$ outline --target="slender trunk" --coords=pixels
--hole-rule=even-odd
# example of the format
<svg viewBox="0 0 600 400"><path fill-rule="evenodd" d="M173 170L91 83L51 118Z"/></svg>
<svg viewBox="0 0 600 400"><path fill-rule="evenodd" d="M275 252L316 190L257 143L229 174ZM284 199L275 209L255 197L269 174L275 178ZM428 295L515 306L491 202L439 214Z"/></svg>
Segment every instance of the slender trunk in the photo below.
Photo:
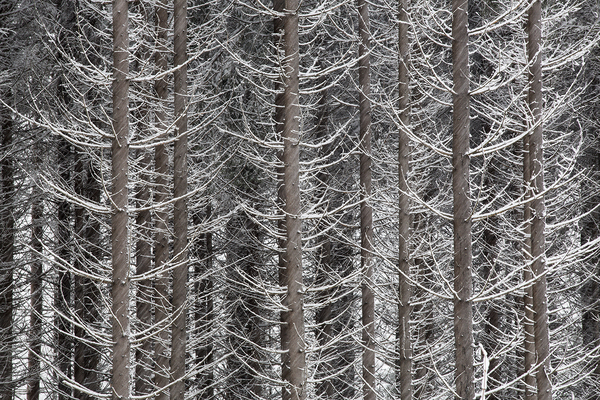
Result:
<svg viewBox="0 0 600 400"><path fill-rule="evenodd" d="M100 320L101 295L96 283L88 277L81 274L75 274L74 282L75 306L75 312L81 324L75 325L74 332L76 339L74 350L74 378L76 382L90 391L95 392L99 390L98 373L101 350L94 343L94 336L88 332L94 329ZM100 227L99 222L92 217L89 212L80 206L75 206L75 222L76 242L80 244L81 253L77 254L74 265L76 271L81 271L85 274L95 272L93 267L100 257L99 252ZM79 197L96 203L100 203L100 189L97 181L95 180L91 161L83 159L84 155L78 155L75 165L75 192ZM75 390L74 398L85 400L94 398L85 392Z"/></svg>
<svg viewBox="0 0 600 400"><path fill-rule="evenodd" d="M155 203L157 207L155 222L154 267L159 273L155 283L155 319L158 329L155 346L155 360L154 381L155 389L160 390L156 396L156 400L168 400L168 390L161 390L169 385L169 336L165 325L167 322L169 306L169 295L168 291L169 279L166 271L161 271L169 257L168 233L168 215L164 204L167 200L168 194L168 156L164 143L155 147L154 161L155 177ZM157 36L155 59L157 74L167 70L167 59L169 51L167 46L168 26L167 0L160 0L157 4L156 14ZM156 81L154 87L157 97L161 103L155 112L157 128L163 132L161 138L167 138L166 115L164 110L168 96L167 78L163 77Z"/></svg>
<svg viewBox="0 0 600 400"><path fill-rule="evenodd" d="M317 394L323 399L333 399L335 391L331 376L334 372L332 363L336 350L327 344L331 341L333 332L331 296L335 293L333 289L327 288L318 293L317 303L323 304L316 313L316 323L317 327L316 337L319 344L323 349L321 353L321 361L318 366L318 379L325 379L317 385ZM333 284L332 274L334 269L332 257L332 244L328 233L321 237L320 241L316 279L317 286L328 286ZM318 106L318 118L316 132L317 140L327 140L327 127L329 115L328 102L328 89L323 89ZM317 175L318 186L317 191L317 201L323 201L329 182L330 171L322 170ZM322 151L325 158L331 151L330 146L325 146ZM319 230L324 230L329 221L323 221ZM322 83L326 87L325 78ZM324 214L330 210L323 210Z"/></svg>
<svg viewBox="0 0 600 400"><path fill-rule="evenodd" d="M584 306L582 317L582 331L583 343L589 353L593 352L600 342L600 287L598 280L600 273L600 256L596 254L585 264L593 275L581 277L587 281L580 288L581 301ZM584 212L591 212L582 222L581 239L581 245L597 239L600 235L600 211L596 208L600 201L600 192L596 189L586 200L584 204ZM593 174L592 185L597 185L600 172L600 153L597 144L588 150L589 154L584 155L582 162ZM590 366L592 372L589 383L596 382L600 379L600 360L594 360ZM591 390L586 400L600 400L600 392ZM589 192L589 188L582 184L582 192Z"/></svg>
<svg viewBox="0 0 600 400"><path fill-rule="evenodd" d="M185 389L185 360L186 356L187 274L188 263L187 248L187 199L182 198L187 195L187 65L187 0L174 0L174 64L176 68L174 75L174 108L176 120L176 131L177 137L174 147L174 195L176 199L174 206L174 262L176 266L173 272L173 306L174 320L172 332L171 373L171 379L170 400L183 400Z"/></svg>
<svg viewBox="0 0 600 400"><path fill-rule="evenodd" d="M526 374L524 380L525 400L537 400L536 385L536 380L534 372L535 366L535 349L534 326L533 295L533 287L530 283L525 289L523 299L524 314L523 318L524 334L524 371ZM525 223L523 245L523 255L524 261L523 280L526 282L531 282L533 277L531 266L531 214L530 203L524 204L524 219ZM523 140L523 176L526 199L531 199L532 195L531 186L531 170L529 146L529 137L527 134Z"/></svg>
<svg viewBox="0 0 600 400"><path fill-rule="evenodd" d="M284 349L288 351L289 368L283 369L283 380L287 382L291 400L304 400L307 395L307 377L304 342L303 281L301 227L299 177L300 108L299 103L299 39L298 34L299 0L285 0L284 9L284 17L283 42L285 54L283 69L283 129L282 133L283 147L283 191L285 219L285 281L286 293L282 304L288 309L284 314L284 322L286 329Z"/></svg>
<svg viewBox="0 0 600 400"><path fill-rule="evenodd" d="M277 202L280 209L283 210L283 214L278 221L278 231L279 235L278 246L280 250L278 254L278 272L279 284L282 288L287 285L285 251L286 247L285 208L284 175L283 160L283 151L279 151L277 156L281 166L277 169ZM281 361L282 377L289 376L289 357L288 340L287 312L280 312L280 331ZM283 82L276 81L275 86L275 107L274 118L276 134L283 139L284 133L284 103ZM276 52L280 53L283 40L284 18L276 16L273 21L274 35L274 47ZM285 0L273 0L273 10L278 13L283 13L285 4ZM282 386L282 400L290 400L291 394L288 385Z"/></svg>
<svg viewBox="0 0 600 400"><path fill-rule="evenodd" d="M453 175L452 184L453 188L454 270L454 288L455 292L454 307L454 325L456 360L455 375L457 399L470 400L474 399L473 346L472 275L471 273L472 261L471 214L469 186L469 135L470 127L469 112L470 108L468 50L468 27L467 0L453 0L452 5L452 50L454 94L453 99Z"/></svg>
<svg viewBox="0 0 600 400"><path fill-rule="evenodd" d="M111 382L113 400L130 400L129 374L130 364L130 333L129 300L130 284L128 234L128 215L127 211L128 199L128 158L129 148L128 93L129 89L128 76L129 71L128 56L129 37L128 32L128 7L127 0L113 0L113 116L112 167L112 202L113 206L112 221L112 261L113 271L111 295L112 299L112 320L113 360Z"/></svg>
<svg viewBox="0 0 600 400"><path fill-rule="evenodd" d="M212 327L214 323L213 298L213 283L212 278L205 276L213 271L213 257L212 232L207 232L202 234L199 246L201 246L195 268L196 279L195 290L198 302L195 315L196 329L199 335L204 341L196 350L196 364L202 367L202 372L198 377L198 381L199 399L212 399L214 396L214 376L212 364L214 358L213 349ZM210 219L212 215L212 208L210 204L206 208L206 218ZM195 215L195 224L199 225L201 221L199 217Z"/></svg>
<svg viewBox="0 0 600 400"><path fill-rule="evenodd" d="M70 247L71 231L71 207L69 201L63 200L58 204L57 252L59 259L57 263L65 266L58 269L58 277L54 304L58 312L55 318L57 353L56 363L59 370L67 379L71 378L72 369L71 363L73 344L70 320L65 317L71 308L71 273L68 268L72 259ZM57 162L62 180L66 182L71 182L72 154L70 145L66 140L61 138L58 143L58 149L59 157ZM60 374L57 378L58 384L58 400L66 400L71 397L72 389L64 383L65 379Z"/></svg>
<svg viewBox="0 0 600 400"><path fill-rule="evenodd" d="M12 153L14 125L10 111L4 107L0 107L0 124L2 131L1 145L2 157L0 157L1 180L0 185L2 200L0 207L0 350L0 400L12 400L14 391L12 379L12 357L14 337L13 326L13 299L14 243L15 242L13 209L15 192L14 187L14 170Z"/></svg>
<svg viewBox="0 0 600 400"><path fill-rule="evenodd" d="M398 330L397 335L399 360L397 362L397 388L401 400L412 400L412 346L410 336L410 321L412 308L411 303L411 286L409 281L410 273L410 258L408 244L410 233L411 220L407 178L409 170L409 164L410 146L408 134L410 127L410 94L408 69L409 65L408 8L408 0L399 0L399 7L399 108L400 112L399 149L398 153L399 169L399 274Z"/></svg>
<svg viewBox="0 0 600 400"><path fill-rule="evenodd" d="M40 190L34 186L31 213L32 228L31 245L32 254L31 271L31 281L30 286L31 292L30 305L31 303L30 320L30 343L28 353L28 369L30 375L27 390L27 400L38 400L40 393L40 358L42 343L42 316L43 312L42 307L43 303L42 290L43 266L42 259L43 245L42 247L43 229L44 224L43 217L43 204Z"/></svg>
<svg viewBox="0 0 600 400"><path fill-rule="evenodd" d="M375 380L374 307L374 295L371 288L373 271L372 258L372 240L373 236L372 221L372 209L369 200L371 193L371 125L370 86L370 63L369 59L370 39L369 14L368 4L366 0L358 0L359 26L360 40L359 51L359 75L360 143L360 187L361 197L360 210L361 216L360 220L361 230L361 269L363 274L362 289L362 341L363 349L362 360L363 396L364 400L375 400Z"/></svg>
<svg viewBox="0 0 600 400"><path fill-rule="evenodd" d="M498 348L499 338L498 332L501 330L500 321L501 314L494 302L488 304L484 325L484 330L485 334L482 340L482 344L488 356L489 363L487 385L486 392L495 389L501 382L500 366L497 357L495 357ZM486 227L483 232L484 247L482 251L483 259L483 278L492 285L497 284L498 278L498 273L496 268L498 237L496 233L499 229L497 218L493 217L487 222L491 225ZM498 396L495 392L486 396L487 400L499 400ZM488 187L493 184L493 180L491 179L485 183Z"/></svg>
<svg viewBox="0 0 600 400"><path fill-rule="evenodd" d="M550 366L546 284L545 249L545 216L543 160L542 93L541 36L541 0L535 0L529 9L527 29L528 39L527 45L529 68L529 82L528 105L533 117L532 124L533 130L529 139L529 151L531 174L530 184L533 192L530 204L531 216L531 244L532 270L535 281L533 289L534 332L536 356L536 376L538 400L552 400L552 388L548 374Z"/></svg>
<svg viewBox="0 0 600 400"><path fill-rule="evenodd" d="M138 160L140 173L139 181L136 185L135 199L137 207L141 209L138 213L136 219L136 278L151 272L152 251L151 236L152 236L151 213L148 208L151 204L150 197L151 172L152 168L152 155L150 149L138 149L136 153ZM153 341L146 333L135 351L135 395L140 396L152 393L153 349ZM152 326L152 301L153 291L151 279L145 278L137 282L137 290L135 290L137 331L145 331ZM150 123L149 125L150 111L148 103L143 98L135 103L134 110L134 118L138 134L144 137L149 135ZM140 71L140 62L145 63L150 61L150 51L147 44L151 41L151 34L147 31L142 35L141 42L142 43L134 57L132 68L136 73ZM150 27L152 23L152 18L146 7L138 0L133 3L134 9ZM147 82L137 83L137 89L143 93L147 93L150 89Z"/></svg>
<svg viewBox="0 0 600 400"><path fill-rule="evenodd" d="M138 213L136 222L139 236L136 245L136 276L147 274L150 270L152 253L150 240L151 234L151 219L150 210L146 209ZM152 392L152 370L153 364L152 357L153 341L149 338L145 338L135 352L136 363L135 384L135 393L140 396ZM147 330L152 324L152 311L151 307L152 293L152 281L148 279L139 280L136 301L136 316L141 330ZM148 172L151 164L151 153L147 150L143 150L141 165L141 183L138 188L136 199L140 208L149 207L150 193L149 187L150 177Z"/></svg>

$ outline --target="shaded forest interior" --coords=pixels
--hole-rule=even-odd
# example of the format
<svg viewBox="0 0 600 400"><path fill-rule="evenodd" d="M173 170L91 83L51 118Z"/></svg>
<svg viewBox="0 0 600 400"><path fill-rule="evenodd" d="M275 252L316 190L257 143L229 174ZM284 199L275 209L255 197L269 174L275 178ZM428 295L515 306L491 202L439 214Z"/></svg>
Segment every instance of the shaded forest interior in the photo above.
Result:
<svg viewBox="0 0 600 400"><path fill-rule="evenodd" d="M0 0L0 400L137 399L427 400L600 399L600 4L590 0L398 0L394 2L379 0Z"/></svg>

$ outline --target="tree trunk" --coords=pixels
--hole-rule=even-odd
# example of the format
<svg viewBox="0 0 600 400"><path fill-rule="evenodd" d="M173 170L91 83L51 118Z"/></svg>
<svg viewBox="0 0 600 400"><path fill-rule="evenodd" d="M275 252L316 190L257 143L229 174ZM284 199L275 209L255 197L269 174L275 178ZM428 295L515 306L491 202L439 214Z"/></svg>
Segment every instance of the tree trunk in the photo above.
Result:
<svg viewBox="0 0 600 400"><path fill-rule="evenodd" d="M398 346L397 377L397 389L401 400L412 400L412 347L410 335L411 303L410 266L409 243L411 221L410 212L410 200L408 194L408 185L407 180L409 169L410 144L408 134L410 127L410 94L408 69L409 65L409 43L408 30L409 26L408 11L408 0L399 0L399 15L399 102L400 120L398 160L399 164L399 268L398 330L397 335Z"/></svg>
<svg viewBox="0 0 600 400"><path fill-rule="evenodd" d="M284 287L287 285L285 253L286 246L285 207L285 202L283 156L283 151L279 151L277 155L279 161L281 165L277 171L278 186L277 199L278 206L283 210L283 214L278 221L278 231L280 238L278 241L278 247L280 250L278 254L279 286ZM275 128L277 135L283 139L284 135L284 119L285 109L283 87L283 81L275 81L275 105L274 116ZM282 377L286 378L289 374L289 360L288 337L287 312L280 312L280 329L281 361ZM276 53L280 52L283 41L284 27L284 18L276 16L273 21L274 45ZM283 13L285 4L285 0L273 0L273 8L276 13ZM290 400L291 394L288 385L282 386L282 400Z"/></svg>
<svg viewBox="0 0 600 400"><path fill-rule="evenodd" d="M10 111L6 107L1 107L0 112L2 131L2 156L0 160L0 165L2 176L1 188L2 204L0 210L0 331L0 380L2 387L0 394L2 400L12 400L13 396L12 367L12 357L14 334L12 325L13 319L13 273L14 267L15 223L13 212L15 190L14 185L14 173L13 158L11 154L13 142L13 131L14 127Z"/></svg>
<svg viewBox="0 0 600 400"><path fill-rule="evenodd" d="M529 9L527 28L528 40L527 45L529 68L529 82L528 105L533 117L532 123L533 130L529 139L529 149L531 176L530 185L534 194L530 203L531 217L531 244L532 270L535 281L533 288L534 334L535 338L537 395L538 400L552 400L552 389L548 374L550 366L549 351L549 337L547 307L545 253L545 216L543 160L542 93L541 32L541 0L535 0Z"/></svg>
<svg viewBox="0 0 600 400"><path fill-rule="evenodd" d="M112 227L112 261L113 271L111 295L112 299L112 328L113 350L111 383L113 400L130 400L129 374L130 364L130 336L129 298L130 286L128 232L128 215L127 211L128 201L128 157L129 149L128 92L129 86L128 75L129 71L128 56L129 37L128 32L128 7L127 0L113 0L113 110L112 173L112 201L113 207L111 229Z"/></svg>
<svg viewBox="0 0 600 400"><path fill-rule="evenodd" d="M30 290L31 294L30 302L31 306L30 317L30 343L28 353L28 360L29 380L27 390L27 400L38 400L40 393L40 357L42 345L42 331L43 299L42 292L43 266L42 259L43 247L42 243L44 222L43 217L43 204L41 194L41 190L35 185L32 195L31 220L32 227L31 246L32 253ZM37 158L36 163L40 166L41 161Z"/></svg>
<svg viewBox="0 0 600 400"><path fill-rule="evenodd" d="M289 368L282 369L283 380L287 382L291 400L304 400L307 395L307 377L304 341L303 278L300 205L299 172L300 113L299 100L299 39L298 34L299 0L284 0L283 41L285 55L283 70L283 129L282 133L283 147L283 191L285 219L285 279L286 295L282 303L288 310L284 313L285 337L282 330L282 337L287 341L283 347L288 352Z"/></svg>
<svg viewBox="0 0 600 400"><path fill-rule="evenodd" d="M14 170L12 153L14 126L11 113L6 107L0 105L0 125L2 129L2 141L1 145L2 157L0 157L1 181L0 194L2 198L0 212L0 346L0 380L1 384L0 395L1 400L12 400L14 389L12 379L12 357L14 338L13 325L13 293L14 247L15 241L13 208L15 191L14 186ZM9 97L3 95L3 100Z"/></svg>
<svg viewBox="0 0 600 400"><path fill-rule="evenodd" d="M176 199L174 206L174 262L176 266L173 272L173 307L174 319L172 333L171 366L171 377L170 400L183 400L185 389L186 323L187 308L186 304L187 294L187 265L188 261L187 248L187 199L183 198L187 193L187 57L187 0L174 0L174 7L174 73L174 109L176 121L176 131L177 137L174 147L174 195Z"/></svg>
<svg viewBox="0 0 600 400"><path fill-rule="evenodd" d="M361 268L363 276L362 287L362 339L363 351L362 358L363 396L364 400L375 400L375 376L374 311L374 295L371 287L373 271L372 260L372 242L373 236L372 221L372 208L370 204L371 186L371 122L370 89L370 63L369 59L370 41L369 13L367 0L358 0L359 30L361 40L359 46L359 75L360 143L360 186L361 198L360 209L361 217L360 221L361 229Z"/></svg>
<svg viewBox="0 0 600 400"><path fill-rule="evenodd" d="M456 358L455 375L457 400L474 400L473 345L472 276L471 270L472 262L471 214L469 183L469 137L470 125L469 112L470 108L469 83L468 29L467 0L452 0L452 52L454 93L453 98L453 168L452 183L453 195L454 263L454 288L455 292L454 307L454 327Z"/></svg>
<svg viewBox="0 0 600 400"><path fill-rule="evenodd" d="M525 377L524 380L525 400L537 400L536 385L536 380L534 372L535 366L535 347L534 324L533 297L533 286L530 284L525 287L523 299L524 314L523 318L524 334L524 359L523 357ZM531 266L531 204L527 202L524 206L524 221L525 221L523 246L523 257L524 261L523 280L526 282L531 282L533 278ZM524 182L525 198L529 200L532 196L531 181L531 169L529 145L529 134L523 138L523 178Z"/></svg>
<svg viewBox="0 0 600 400"><path fill-rule="evenodd" d="M213 283L212 278L205 276L213 271L213 257L212 232L206 232L201 235L201 239L199 245L200 248L195 268L196 279L195 290L197 297L197 303L195 316L196 326L196 330L198 334L204 341L196 350L196 364L202 367L202 372L198 377L198 381L199 399L212 399L214 396L214 376L212 364L214 357L214 348L212 335L214 322L213 299ZM212 208L210 204L206 208L206 218L210 219L212 215ZM195 215L194 225L199 225L201 222L199 216Z"/></svg>
<svg viewBox="0 0 600 400"><path fill-rule="evenodd" d="M169 385L169 336L166 327L169 309L169 295L168 291L169 279L167 272L161 270L165 265L169 256L168 233L168 213L164 204L167 200L168 194L168 154L164 144L160 144L155 147L154 161L155 177L155 203L157 207L155 222L154 267L159 272L155 284L155 323L158 329L155 345L155 359L154 382L156 390L160 390L156 396L156 400L168 400L168 389L162 390ZM167 0L157 1L156 16L157 34L155 60L157 74L167 70L167 59L169 51L167 46L168 26ZM155 113L157 127L162 133L161 139L165 139L167 135L166 118L165 108L168 95L167 79L164 77L156 80L154 88L160 103Z"/></svg>
<svg viewBox="0 0 600 400"><path fill-rule="evenodd" d="M78 205L75 209L75 239L82 251L75 256L74 269L85 273L83 274L76 273L74 278L75 312L81 324L75 325L74 332L76 339L74 350L74 381L92 392L99 390L98 373L98 367L101 351L94 343L95 339L89 332L97 327L100 317L101 296L97 285L85 274L94 273L93 267L100 257L98 253L100 229L98 221L93 219L89 211ZM96 203L100 203L100 189L92 171L91 161L83 159L86 155L78 154L75 166L75 192L81 198ZM84 391L74 390L74 397L83 400L94 398Z"/></svg>
<svg viewBox="0 0 600 400"><path fill-rule="evenodd" d="M69 201L61 200L58 206L57 251L59 258L56 262L60 265L67 264L62 268L58 268L58 276L54 304L58 312L55 317L56 337L56 364L59 370L67 379L71 378L72 369L71 364L73 345L70 320L65 317L71 308L71 273L68 267L72 259L70 246L71 234L71 207ZM60 176L64 182L71 182L72 154L70 144L62 137L58 142L58 163ZM65 379L60 374L57 378L58 384L58 400L66 400L71 397L72 389L64 383Z"/></svg>
<svg viewBox="0 0 600 400"><path fill-rule="evenodd" d="M152 249L149 240L151 236L151 219L150 210L146 209L138 213L136 224L139 231L136 246L136 275L140 276L150 272L151 266ZM145 338L135 352L136 361L135 386L135 393L139 396L150 393L152 388L152 374L153 362L152 358L153 340ZM148 279L139 280L136 301L136 316L141 330L145 330L152 326L152 281ZM136 199L140 208L148 207L150 202L150 192L149 188L150 176L149 172L151 163L151 153L144 148L140 167L143 172L140 177L141 182L138 188Z"/></svg>

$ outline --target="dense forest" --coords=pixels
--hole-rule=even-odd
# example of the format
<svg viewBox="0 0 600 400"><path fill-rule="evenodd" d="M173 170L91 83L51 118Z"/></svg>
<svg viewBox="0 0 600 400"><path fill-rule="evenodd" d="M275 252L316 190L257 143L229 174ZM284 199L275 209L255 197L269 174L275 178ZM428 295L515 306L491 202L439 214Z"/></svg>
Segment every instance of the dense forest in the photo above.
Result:
<svg viewBox="0 0 600 400"><path fill-rule="evenodd" d="M0 0L0 400L135 399L429 400L600 399L600 3L589 0Z"/></svg>

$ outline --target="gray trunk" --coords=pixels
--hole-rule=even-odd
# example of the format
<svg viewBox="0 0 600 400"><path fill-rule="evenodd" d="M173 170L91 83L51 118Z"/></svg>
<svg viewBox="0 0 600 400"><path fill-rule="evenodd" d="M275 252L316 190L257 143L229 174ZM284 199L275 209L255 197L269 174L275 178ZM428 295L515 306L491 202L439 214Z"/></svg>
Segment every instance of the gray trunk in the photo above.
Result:
<svg viewBox="0 0 600 400"><path fill-rule="evenodd" d="M371 121L370 88L370 63L369 59L370 39L369 12L367 0L358 0L359 30L361 40L359 46L359 59L358 63L359 71L360 148L360 183L361 203L360 207L361 245L361 268L363 276L362 281L362 341L363 349L362 360L363 396L364 400L375 400L375 375L374 311L374 295L371 287L373 271L372 258L372 242L373 236L372 221L372 209L369 198L371 194Z"/></svg>
<svg viewBox="0 0 600 400"><path fill-rule="evenodd" d="M187 194L187 54L187 0L174 0L174 64L176 68L174 72L174 109L176 121L176 133L177 137L174 147L174 195L176 199L174 206L174 261L177 266L173 271L173 307L174 319L172 333L171 366L171 379L170 400L183 400L185 391L186 323L187 307L186 303L187 295L187 270L188 266L187 243L187 199L181 198Z"/></svg>
<svg viewBox="0 0 600 400"><path fill-rule="evenodd" d="M0 219L0 344L0 399L5 400L12 400L14 389L12 379L12 356L14 340L13 323L13 281L15 236L14 227L15 223L13 213L15 191L14 186L14 173L13 158L11 154L13 143L13 132L14 126L10 111L4 107L0 107L0 125L2 130L0 166L1 172L0 193L1 198ZM4 90L3 94L8 93Z"/></svg>
<svg viewBox="0 0 600 400"><path fill-rule="evenodd" d="M128 18L128 0L113 0L113 99L112 129L114 136L112 143L112 191L111 196L113 205L111 226L112 232L112 264L113 270L111 294L112 300L112 336L113 344L111 386L113 400L130 400L130 395L130 328L129 303L130 285L127 206L128 202L128 188L129 119L128 94L129 90L128 75L129 70L128 57L129 53Z"/></svg>
<svg viewBox="0 0 600 400"><path fill-rule="evenodd" d="M398 346L397 377L397 388L401 400L412 400L412 345L410 335L411 301L410 268L409 242L411 221L407 179L409 171L410 144L408 134L410 127L410 106L409 69L408 0L399 0L399 69L398 73L399 85L399 106L401 127L399 131L399 148L398 152L399 172L399 273L398 329L397 336Z"/></svg>
<svg viewBox="0 0 600 400"><path fill-rule="evenodd" d="M298 32L299 0L285 0L283 22L284 26L283 41L285 56L283 68L283 127L282 132L283 148L283 192L285 219L285 252L284 257L286 294L282 303L288 310L283 316L286 329L282 336L287 341L282 347L288 351L289 368L283 368L283 380L286 381L291 400L304 400L307 395L306 385L307 381L304 341L303 278L299 177L300 108L299 103L299 41Z"/></svg>
<svg viewBox="0 0 600 400"><path fill-rule="evenodd" d="M470 125L469 112L470 108L469 83L468 29L467 0L452 0L452 39L453 85L454 90L453 101L453 155L452 159L453 169L452 181L453 197L454 262L454 288L456 295L454 302L454 328L456 357L455 374L457 400L474 400L473 343L472 277L471 269L472 261L471 212L469 184L469 137Z"/></svg>
<svg viewBox="0 0 600 400"><path fill-rule="evenodd" d="M154 263L154 268L160 271L167 261L169 256L168 233L168 212L163 204L167 201L168 193L168 156L164 143L155 147L154 161L155 181L155 196L154 200L157 205L155 222ZM154 286L155 323L160 327L156 338L155 347L154 383L156 391L165 388L169 383L169 335L165 325L169 311L169 295L168 291L169 279L166 271L161 271L157 276ZM169 51L167 45L168 23L167 0L157 2L156 14L157 36L155 59L157 74L167 70L167 57ZM155 113L157 128L164 132L161 139L166 139L166 114L164 110L167 106L166 101L168 97L167 78L163 77L155 82L154 88L160 103ZM155 400L167 400L169 394L167 389L158 392Z"/></svg>
<svg viewBox="0 0 600 400"><path fill-rule="evenodd" d="M42 243L44 222L43 217L43 204L41 195L41 191L38 187L34 187L32 196L31 217L32 224L31 247L32 253L31 272L30 291L31 295L30 300L31 307L30 314L30 337L28 355L28 359L29 381L27 387L27 400L38 400L40 393L40 357L42 345L42 318L43 312L42 308L43 302L42 290L43 268L42 257L43 251L43 247ZM37 159L35 161L39 168L41 160Z"/></svg>
<svg viewBox="0 0 600 400"><path fill-rule="evenodd" d="M532 285L528 285L525 289L523 298L524 314L523 318L524 334L524 371L526 374L524 380L525 400L537 400L536 383L535 373L533 373L535 366L535 349L534 326L533 295L533 289ZM523 281L530 282L533 277L531 266L531 226L529 221L531 220L531 214L530 203L524 204L524 217L525 225L523 245L523 254L525 267L523 273ZM530 156L529 149L529 136L525 136L523 142L523 177L525 184L525 195L527 199L531 199L532 193L530 186L531 178ZM531 371L531 373L526 372Z"/></svg>
<svg viewBox="0 0 600 400"><path fill-rule="evenodd" d="M527 45L529 68L529 82L528 105L533 117L532 123L533 129L529 139L529 150L531 174L531 179L529 183L533 192L530 204L531 216L531 249L533 277L536 279L533 288L534 331L537 369L536 376L538 400L552 400L552 386L548 375L550 366L549 351L549 338L547 306L545 253L545 212L544 191L542 106L543 108L542 81L541 45L541 0L535 0L529 10L527 28L528 40Z"/></svg>

